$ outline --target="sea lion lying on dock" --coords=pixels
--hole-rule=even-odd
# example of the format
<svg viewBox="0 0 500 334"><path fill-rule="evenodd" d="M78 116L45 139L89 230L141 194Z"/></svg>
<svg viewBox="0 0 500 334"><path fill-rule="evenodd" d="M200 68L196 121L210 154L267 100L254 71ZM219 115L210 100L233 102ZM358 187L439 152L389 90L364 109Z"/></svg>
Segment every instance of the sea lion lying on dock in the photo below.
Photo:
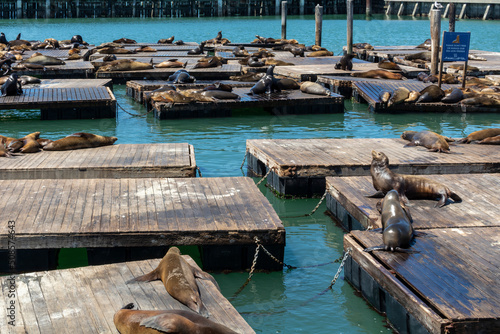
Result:
<svg viewBox="0 0 500 334"><path fill-rule="evenodd" d="M377 203L377 208L381 214L383 241L383 245L371 247L364 249L365 252L369 252L377 250L412 253L413 252L404 248L410 248L410 244L414 236L414 230L412 224L412 219L408 209L405 205L401 203L398 192L394 189L387 192L387 193L381 202Z"/></svg>
<svg viewBox="0 0 500 334"><path fill-rule="evenodd" d="M404 131L401 136L401 138L410 141L405 147L416 146L421 146L426 147L430 151L435 152L450 153L448 142L452 142L455 140L443 136L431 131L419 131L421 132L413 131Z"/></svg>
<svg viewBox="0 0 500 334"><path fill-rule="evenodd" d="M174 40L174 36L169 37L171 38L163 39L159 39L157 43L160 44L172 44Z"/></svg>
<svg viewBox="0 0 500 334"><path fill-rule="evenodd" d="M384 59L380 61L377 66L380 68L384 69L391 70L401 71L401 68L395 63L387 59Z"/></svg>
<svg viewBox="0 0 500 334"><path fill-rule="evenodd" d="M330 96L331 92L326 88L320 84L315 82L307 81L305 81L300 83L300 90L305 93L309 94L320 95Z"/></svg>
<svg viewBox="0 0 500 334"><path fill-rule="evenodd" d="M109 62L108 64L99 67L98 72L103 72L126 71L133 71L142 70L153 69L153 65L150 63L146 63L133 60L129 59L120 59Z"/></svg>
<svg viewBox="0 0 500 334"><path fill-rule="evenodd" d="M195 278L210 280L218 289L218 286L214 278L207 273L192 266L181 256L180 251L177 247L171 247L161 261L156 269L149 273L135 278L128 281L127 284L137 282L148 282L160 279L163 283L168 293L174 298L199 314L208 317L209 314L202 301L200 292Z"/></svg>
<svg viewBox="0 0 500 334"><path fill-rule="evenodd" d="M418 103L422 103L439 102L445 95L444 91L437 85L431 85L426 87L420 91L420 96L416 102Z"/></svg>
<svg viewBox="0 0 500 334"><path fill-rule="evenodd" d="M103 146L112 145L118 139L115 137L110 137L87 133L79 132L81 133L75 133L66 137L52 142L43 147L44 150L51 151L58 151L80 149L87 148L91 148Z"/></svg>
<svg viewBox="0 0 500 334"><path fill-rule="evenodd" d="M393 189L397 191L404 203L409 203L408 199L433 199L440 198L436 206L441 207L445 205L448 198L450 198L455 202L462 202L461 197L439 182L420 176L399 174L392 172L389 168L389 158L382 152L377 152L373 150L370 171L372 178L373 186L378 192L368 197L376 197L385 194Z"/></svg>
<svg viewBox="0 0 500 334"><path fill-rule="evenodd" d="M126 305L115 313L113 320L117 330L121 334L144 334L165 333L222 334L236 334L236 332L223 325L217 323L193 312L182 310L133 310L135 304L131 303Z"/></svg>
<svg viewBox="0 0 500 334"><path fill-rule="evenodd" d="M457 140L457 143L463 143L467 144L472 142L479 141L483 140L490 137L494 137L500 135L500 128L488 128L490 129L485 129L477 131L470 133L467 137Z"/></svg>
<svg viewBox="0 0 500 334"><path fill-rule="evenodd" d="M181 70L178 70L173 74L169 76L168 81L172 81L174 84L181 83L192 83L196 81L195 77L191 76L188 71L184 69L179 69Z"/></svg>
<svg viewBox="0 0 500 334"><path fill-rule="evenodd" d="M155 68L185 68L188 62L187 61L184 63L181 62L176 59L170 59L165 61L164 61L156 65L155 64Z"/></svg>
<svg viewBox="0 0 500 334"><path fill-rule="evenodd" d="M322 50L318 51L314 51L308 54L307 53L307 57L320 57L333 56L333 52L331 51L325 50Z"/></svg>
<svg viewBox="0 0 500 334"><path fill-rule="evenodd" d="M500 135L496 135L498 136L488 137L478 142L478 144L495 145L500 145Z"/></svg>
<svg viewBox="0 0 500 334"><path fill-rule="evenodd" d="M391 106L403 103L405 100L409 98L410 91L405 87L398 87L391 95L390 99L388 100L387 107L391 107Z"/></svg>
<svg viewBox="0 0 500 334"><path fill-rule="evenodd" d="M406 78L399 73L396 73L384 70L380 69L382 70L371 70L360 72L355 72L351 73L351 76L355 77L370 78L387 79L400 80L406 80Z"/></svg>
<svg viewBox="0 0 500 334"><path fill-rule="evenodd" d="M22 61L21 60L21 64L35 64L47 66L50 65L64 65L65 63L64 61L55 57L44 55L37 55L39 56L31 57Z"/></svg>
<svg viewBox="0 0 500 334"><path fill-rule="evenodd" d="M135 40L127 38L119 38L121 39L114 40L113 43L126 44L137 44L137 42Z"/></svg>

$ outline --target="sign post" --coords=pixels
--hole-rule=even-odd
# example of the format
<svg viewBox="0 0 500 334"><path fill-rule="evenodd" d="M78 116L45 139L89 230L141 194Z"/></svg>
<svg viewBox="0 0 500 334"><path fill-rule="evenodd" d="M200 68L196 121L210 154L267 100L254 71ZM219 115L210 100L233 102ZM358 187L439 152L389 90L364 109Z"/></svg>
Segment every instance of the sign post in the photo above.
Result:
<svg viewBox="0 0 500 334"><path fill-rule="evenodd" d="M441 51L441 58L439 75L438 86L441 87L441 79L443 66L443 62L448 61L465 61L464 67L462 87L465 88L466 75L467 71L468 58L470 39L470 32L448 32L444 31L443 35Z"/></svg>

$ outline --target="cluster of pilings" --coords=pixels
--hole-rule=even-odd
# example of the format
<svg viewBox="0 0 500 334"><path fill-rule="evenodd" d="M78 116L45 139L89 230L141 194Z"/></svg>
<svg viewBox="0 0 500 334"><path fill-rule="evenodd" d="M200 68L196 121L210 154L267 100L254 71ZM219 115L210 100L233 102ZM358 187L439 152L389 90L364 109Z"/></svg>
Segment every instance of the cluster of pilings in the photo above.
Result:
<svg viewBox="0 0 500 334"><path fill-rule="evenodd" d="M496 0L458 0L455 2L441 0L440 3L443 8L440 8L443 17L449 17L450 7L453 4L456 8L456 16L460 19L471 18L494 19L500 17L500 1ZM408 16L430 16L434 7L435 0L414 1L410 0L399 1L401 0L388 0L385 13L388 15Z"/></svg>
<svg viewBox="0 0 500 334"><path fill-rule="evenodd" d="M8 19L23 18L74 18L97 17L189 17L212 16L257 16L280 15L281 0L181 0L169 1L151 0L147 1L131 0L125 1L97 0L0 0L0 18ZM289 15L313 15L318 4L323 7L324 14L346 14L346 0L288 0L287 10ZM373 13L384 13L384 0L369 0ZM366 4L367 0L355 0L355 14L365 13Z"/></svg>

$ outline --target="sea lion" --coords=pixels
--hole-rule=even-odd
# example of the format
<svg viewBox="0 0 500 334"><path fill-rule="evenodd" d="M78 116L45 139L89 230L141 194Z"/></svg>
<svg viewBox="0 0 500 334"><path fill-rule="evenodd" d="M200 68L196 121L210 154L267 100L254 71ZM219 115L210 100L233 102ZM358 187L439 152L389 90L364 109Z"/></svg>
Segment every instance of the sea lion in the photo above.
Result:
<svg viewBox="0 0 500 334"><path fill-rule="evenodd" d="M156 92L150 95L150 100L154 102L175 103L190 103L196 101L196 99L192 97L184 95L178 91L174 90L165 90L167 91Z"/></svg>
<svg viewBox="0 0 500 334"><path fill-rule="evenodd" d="M228 91L222 90L206 90L202 92L201 91L201 95L206 97L215 98L221 100L239 99L241 97L240 96L234 93Z"/></svg>
<svg viewBox="0 0 500 334"><path fill-rule="evenodd" d="M382 70L370 70L362 72L355 72L351 73L351 76L357 77L368 78L389 79L398 80L406 80L406 78L399 73L396 73L384 70L380 69Z"/></svg>
<svg viewBox="0 0 500 334"><path fill-rule="evenodd" d="M273 73L275 65L270 65L266 72L266 75L259 80L250 90L250 93L253 95L265 93L270 94L273 90L272 84L274 78Z"/></svg>
<svg viewBox="0 0 500 334"><path fill-rule="evenodd" d="M488 128L490 129L485 129L477 131L470 133L467 137L457 140L457 143L466 143L466 144L470 143L474 141L478 141L483 140L489 137L494 137L500 135L500 128Z"/></svg>
<svg viewBox="0 0 500 334"><path fill-rule="evenodd" d="M198 89L186 89L184 90L179 90L178 92L183 95L189 98L191 98L198 102L215 102L215 98L201 94L205 91Z"/></svg>
<svg viewBox="0 0 500 334"><path fill-rule="evenodd" d="M404 131L400 138L410 141L411 142L404 147L417 146L423 146L429 149L429 151L445 153L450 153L450 149L448 144L448 140L443 136L431 131L422 131L418 132L414 131Z"/></svg>
<svg viewBox="0 0 500 334"><path fill-rule="evenodd" d="M432 40L430 39L426 39L425 41L417 46L416 47L416 48L420 48L429 49L431 48L431 44Z"/></svg>
<svg viewBox="0 0 500 334"><path fill-rule="evenodd" d="M292 53L294 55L294 59L296 56L303 57L304 57L304 48L297 47L293 47L288 50L288 51Z"/></svg>
<svg viewBox="0 0 500 334"><path fill-rule="evenodd" d="M496 136L488 137L478 142L478 144L498 145L500 145L500 135L498 135Z"/></svg>
<svg viewBox="0 0 500 334"><path fill-rule="evenodd" d="M106 72L123 71L137 71L142 70L153 69L153 65L150 63L146 63L137 61L130 59L120 59L109 62L108 64L100 66L97 72L103 72L108 71Z"/></svg>
<svg viewBox="0 0 500 334"><path fill-rule="evenodd" d="M243 45L238 45L240 46L236 46L232 51L233 55L236 57L245 57L249 56L249 54L247 50L246 51Z"/></svg>
<svg viewBox="0 0 500 334"><path fill-rule="evenodd" d="M23 145L20 150L21 153L35 153L40 151L40 149L41 145L35 140L33 138L27 137L23 140Z"/></svg>
<svg viewBox="0 0 500 334"><path fill-rule="evenodd" d="M414 232L412 224L412 219L409 210L406 206L402 205L397 191L393 189L387 192L387 193L381 202L377 203L377 207L381 214L383 241L383 245L364 249L365 252L369 252L379 250L397 252L412 252L405 249L409 247L414 236Z"/></svg>
<svg viewBox="0 0 500 334"><path fill-rule="evenodd" d="M223 325L216 323L213 321L190 311L180 310L133 310L135 304L131 303L126 305L114 314L113 321L119 333L124 334L153 334L158 333L213 334L236 334L236 332Z"/></svg>
<svg viewBox="0 0 500 334"><path fill-rule="evenodd" d="M355 43L354 45L353 43L353 48L369 50L373 50L374 48L373 46L368 43Z"/></svg>
<svg viewBox="0 0 500 334"><path fill-rule="evenodd" d="M331 94L329 90L320 84L315 82L307 81L305 81L300 84L300 90L305 93L309 94L330 96Z"/></svg>
<svg viewBox="0 0 500 334"><path fill-rule="evenodd" d="M174 36L170 36L172 37L166 39L162 39L158 40L157 44L172 44L174 40Z"/></svg>
<svg viewBox="0 0 500 334"><path fill-rule="evenodd" d="M420 93L416 91L412 90L411 92L410 90L409 97L403 101L406 103L412 103L417 101L420 96Z"/></svg>
<svg viewBox="0 0 500 334"><path fill-rule="evenodd" d="M0 146L4 145L7 146L13 141L17 140L17 138L9 137L4 136L0 135Z"/></svg>
<svg viewBox="0 0 500 334"><path fill-rule="evenodd" d="M6 148L4 144L3 144L1 145L0 146L0 157L12 157L12 153Z"/></svg>
<svg viewBox="0 0 500 334"><path fill-rule="evenodd" d="M8 43L8 42L4 33L2 31L0 34L0 43L7 45Z"/></svg>
<svg viewBox="0 0 500 334"><path fill-rule="evenodd" d="M382 152L377 152L373 150L370 171L374 188L378 191L370 197L375 197L381 193L385 194L390 190L395 189L404 203L408 203L408 199L433 199L440 198L436 206L441 207L445 205L448 198L450 198L455 202L461 202L461 198L444 185L436 181L428 179L422 176L408 175L399 174L392 172L389 168L389 158Z"/></svg>
<svg viewBox="0 0 500 334"><path fill-rule="evenodd" d="M192 266L181 256L180 251L177 247L171 247L161 261L156 269L151 272L128 281L127 283L140 282L147 282L160 279L163 283L168 293L174 298L188 307L192 310L204 316L208 317L209 314L201 299L200 291L196 282L196 278L210 280L218 288L216 281L212 276Z"/></svg>
<svg viewBox="0 0 500 334"><path fill-rule="evenodd" d="M425 51L423 52L416 53L414 54L407 55L403 58L406 60L418 60L427 61L431 61L431 52L429 51Z"/></svg>
<svg viewBox="0 0 500 334"><path fill-rule="evenodd" d="M452 64L447 67L453 69L454 69L462 71L464 70L464 65L462 64ZM468 65L467 68L467 72L478 72L479 70L479 68L474 66Z"/></svg>
<svg viewBox="0 0 500 334"><path fill-rule="evenodd" d="M122 39L114 40L113 43L126 44L136 44L137 42L135 40L126 38L120 38Z"/></svg>
<svg viewBox="0 0 500 334"><path fill-rule="evenodd" d="M387 104L387 107L391 107L391 106L403 103L409 96L410 92L406 87L398 87L392 94Z"/></svg>
<svg viewBox="0 0 500 334"><path fill-rule="evenodd" d="M175 42L172 44L178 45L182 45L186 44L182 41L184 40L179 40Z"/></svg>
<svg viewBox="0 0 500 334"><path fill-rule="evenodd" d="M254 82L258 81L263 77L265 76L265 73L261 73L249 72L248 73L240 75L234 76L230 76L229 79L234 81L247 82Z"/></svg>
<svg viewBox="0 0 500 334"><path fill-rule="evenodd" d="M156 52L158 51L150 46L142 46L133 50L138 53L141 52Z"/></svg>
<svg viewBox="0 0 500 334"><path fill-rule="evenodd" d="M401 71L401 68L395 63L387 59L382 59L378 64L378 68L386 69L388 70L392 70Z"/></svg>
<svg viewBox="0 0 500 334"><path fill-rule="evenodd" d="M500 99L498 99L486 96L475 96L477 97L468 98L461 100L460 103L461 105L478 106L500 106Z"/></svg>
<svg viewBox="0 0 500 334"><path fill-rule="evenodd" d="M205 43L204 41L200 43L200 45L193 49L188 51L187 52L188 55L197 55L202 54L204 53L204 49Z"/></svg>
<svg viewBox="0 0 500 334"><path fill-rule="evenodd" d="M456 103L462 100L464 96L462 90L458 88L454 88L451 92L441 99L441 102L446 103Z"/></svg>
<svg viewBox="0 0 500 334"><path fill-rule="evenodd" d="M210 60L206 61L198 61L193 67L193 69L198 68L212 68L220 66L222 66L222 62L215 57L212 57Z"/></svg>
<svg viewBox="0 0 500 334"><path fill-rule="evenodd" d="M82 44L84 43L83 39L81 35L76 35L72 36L72 37L70 41L70 43L77 43Z"/></svg>
<svg viewBox="0 0 500 334"><path fill-rule="evenodd" d="M276 66L295 66L295 64L288 62L287 62L273 58L266 58L265 61L265 66L275 65Z"/></svg>
<svg viewBox="0 0 500 334"><path fill-rule="evenodd" d="M233 90L232 86L228 84L225 84L220 82L216 82L212 84L203 88L203 90L207 91L208 90L220 90L230 92Z"/></svg>
<svg viewBox="0 0 500 334"><path fill-rule="evenodd" d="M132 54L137 53L133 50L127 49L119 47L114 47L110 46L112 47L106 47L98 49L97 52L100 54Z"/></svg>
<svg viewBox="0 0 500 334"><path fill-rule="evenodd" d="M246 65L252 67L261 67L265 66L265 61L261 61L260 58L253 56L252 56L248 58L247 61Z"/></svg>
<svg viewBox="0 0 500 334"><path fill-rule="evenodd" d="M20 77L20 82L21 80L22 85L32 84L36 84L41 83L41 79L33 76L24 75Z"/></svg>
<svg viewBox="0 0 500 334"><path fill-rule="evenodd" d="M38 142L38 143L42 148L49 144L50 143L54 141L49 139L43 138L39 138L35 140Z"/></svg>
<svg viewBox="0 0 500 334"><path fill-rule="evenodd" d="M296 81L290 78L284 78L282 79L278 79L273 82L273 83L279 91L284 90L293 90L300 89L300 84Z"/></svg>
<svg viewBox="0 0 500 334"><path fill-rule="evenodd" d="M391 92L390 92L387 90L381 90L379 93L379 99L382 103L387 104L391 96Z"/></svg>
<svg viewBox="0 0 500 334"><path fill-rule="evenodd" d="M39 56L31 57L22 61L21 60L21 64L35 64L47 66L48 65L64 65L65 63L64 61L55 57L44 55L37 55Z"/></svg>
<svg viewBox="0 0 500 334"><path fill-rule="evenodd" d="M143 97L145 106L146 105L148 105L151 99L151 96L156 93L163 92L170 90L176 90L176 87L175 87L171 85L164 85L159 88L152 91L146 92L144 92Z"/></svg>
<svg viewBox="0 0 500 334"><path fill-rule="evenodd" d="M319 51L314 51L308 54L307 53L307 57L318 57L333 56L333 52L326 50L321 50Z"/></svg>
<svg viewBox="0 0 500 334"><path fill-rule="evenodd" d="M421 95L416 102L418 103L437 102L441 100L444 96L444 92L439 86L435 85L430 85L421 90L420 93Z"/></svg>
<svg viewBox="0 0 500 334"><path fill-rule="evenodd" d="M176 59L170 59L165 61L164 61L156 65L155 64L155 68L185 68L188 62L187 61L184 63L181 62Z"/></svg>
<svg viewBox="0 0 500 334"><path fill-rule="evenodd" d="M351 71L353 67L352 59L355 57L355 54L345 54L335 66L335 69L340 69L346 71Z"/></svg>
<svg viewBox="0 0 500 334"><path fill-rule="evenodd" d="M188 71L184 69L179 69L181 70L178 70L173 74L169 76L168 81L172 81L174 84L181 83L192 83L196 81L195 77L191 76L188 72Z"/></svg>
<svg viewBox="0 0 500 334"><path fill-rule="evenodd" d="M102 146L112 145L118 139L115 137L110 137L87 133L79 132L81 133L75 133L66 137L52 142L43 147L44 150L51 151L60 151L78 149L99 147Z"/></svg>
<svg viewBox="0 0 500 334"><path fill-rule="evenodd" d="M21 81L19 79L17 73L13 72L1 87L0 89L2 98L3 97L8 96L15 96L20 95L23 93Z"/></svg>

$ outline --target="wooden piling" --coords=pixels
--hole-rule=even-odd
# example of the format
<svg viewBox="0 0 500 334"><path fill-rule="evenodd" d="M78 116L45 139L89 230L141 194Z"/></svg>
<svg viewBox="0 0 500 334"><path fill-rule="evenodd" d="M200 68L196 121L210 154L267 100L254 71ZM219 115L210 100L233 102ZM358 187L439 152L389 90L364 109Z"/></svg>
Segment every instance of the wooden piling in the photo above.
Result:
<svg viewBox="0 0 500 334"><path fill-rule="evenodd" d="M437 73L439 58L440 31L441 20L440 9L433 9L431 12L431 74L435 75Z"/></svg>
<svg viewBox="0 0 500 334"><path fill-rule="evenodd" d="M322 28L322 23L323 7L318 4L315 8L315 22L316 26L315 35L315 45L321 46Z"/></svg>
<svg viewBox="0 0 500 334"><path fill-rule="evenodd" d="M281 28L282 26L281 33L281 37L282 39L286 39L286 29L287 11L287 1L282 1L281 4Z"/></svg>
<svg viewBox="0 0 500 334"><path fill-rule="evenodd" d="M351 54L352 53L353 37L353 13L354 5L353 0L347 0L347 54Z"/></svg>
<svg viewBox="0 0 500 334"><path fill-rule="evenodd" d="M366 15L367 17L371 16L372 12L372 7L371 0L366 0Z"/></svg>
<svg viewBox="0 0 500 334"><path fill-rule="evenodd" d="M455 32L455 24L456 8L455 3L450 3L449 12L448 19L449 17L449 32Z"/></svg>

